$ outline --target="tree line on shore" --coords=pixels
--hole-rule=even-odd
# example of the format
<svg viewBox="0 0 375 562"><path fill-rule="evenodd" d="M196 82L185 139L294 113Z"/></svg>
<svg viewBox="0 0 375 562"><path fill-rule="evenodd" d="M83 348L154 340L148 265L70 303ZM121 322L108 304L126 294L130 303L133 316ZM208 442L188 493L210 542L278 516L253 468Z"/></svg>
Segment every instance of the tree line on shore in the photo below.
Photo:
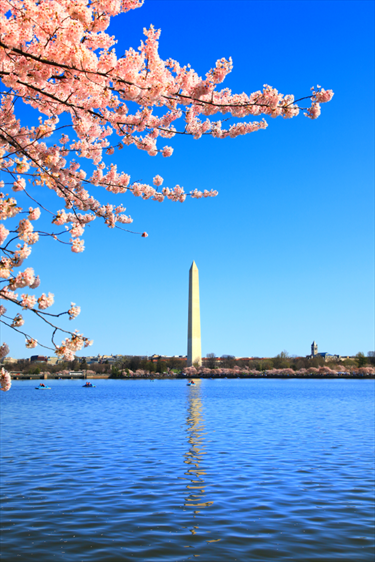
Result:
<svg viewBox="0 0 375 562"><path fill-rule="evenodd" d="M177 357L167 358L160 358L156 361L134 356L123 356L111 365L108 361L88 365L85 358L78 358L70 362L66 361L53 365L21 360L11 366L12 371L31 375L46 374L56 374L67 375L71 372L84 371L87 376L102 375L109 375L114 378L163 374L175 376L181 373L206 376L237 376L241 374L245 376L258 376L262 373L272 376L334 375L338 373L347 373L371 375L375 374L375 352L369 352L367 358L361 351L353 358L338 362L337 361L325 362L323 358L319 356L313 358L295 357L289 356L287 352L282 352L273 358L236 359L228 354L217 359L214 354L208 354L202 367L186 367L186 360Z"/></svg>

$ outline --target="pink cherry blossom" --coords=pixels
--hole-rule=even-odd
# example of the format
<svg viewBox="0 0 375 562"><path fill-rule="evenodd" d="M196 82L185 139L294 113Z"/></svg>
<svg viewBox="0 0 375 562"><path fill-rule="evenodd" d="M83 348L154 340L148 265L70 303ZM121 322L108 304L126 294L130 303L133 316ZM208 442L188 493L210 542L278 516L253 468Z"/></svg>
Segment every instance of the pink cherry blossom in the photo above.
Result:
<svg viewBox="0 0 375 562"><path fill-rule="evenodd" d="M3 299L13 301L17 301L17 297L18 295L12 291L7 287L3 287L5 288L0 289L0 299Z"/></svg>
<svg viewBox="0 0 375 562"><path fill-rule="evenodd" d="M27 286L31 286L35 280L34 272L32 268L28 268L23 272L19 272L16 277L10 278L8 288L14 292L17 288L23 288Z"/></svg>
<svg viewBox="0 0 375 562"><path fill-rule="evenodd" d="M4 258L3 256L0 261L0 278L4 279L8 279L9 278L11 274L12 264L9 258Z"/></svg>
<svg viewBox="0 0 375 562"><path fill-rule="evenodd" d="M17 207L16 201L14 198L4 197L4 193L0 193L0 220L4 220L15 216L22 210L21 207Z"/></svg>
<svg viewBox="0 0 375 562"><path fill-rule="evenodd" d="M40 310L44 310L52 305L54 301L54 295L50 293L48 293L48 297L44 292L37 300L38 304L38 307Z"/></svg>
<svg viewBox="0 0 375 562"><path fill-rule="evenodd" d="M28 236L33 232L33 228L34 228L30 221L26 219L22 219L19 223L18 228L19 236L21 240L27 241Z"/></svg>
<svg viewBox="0 0 375 562"><path fill-rule="evenodd" d="M24 323L25 322L21 314L17 314L14 318L11 325L13 327L21 327Z"/></svg>
<svg viewBox="0 0 375 562"><path fill-rule="evenodd" d="M39 239L39 234L35 232L34 232L26 234L24 237L19 236L21 237L20 238L25 240L28 244L32 245L36 243Z"/></svg>
<svg viewBox="0 0 375 562"><path fill-rule="evenodd" d="M58 356L66 359L67 360L72 360L76 351L79 351L82 347L86 347L92 345L93 341L86 338L77 332L75 332L70 338L66 338L58 348L57 346L55 351Z"/></svg>
<svg viewBox="0 0 375 562"><path fill-rule="evenodd" d="M79 224L75 224L70 230L70 234L72 238L75 238L80 236L83 234L84 230L83 226Z"/></svg>
<svg viewBox="0 0 375 562"><path fill-rule="evenodd" d="M71 303L71 306L69 310L68 311L69 316L69 320L75 319L80 313L81 310L80 307L75 305L75 303Z"/></svg>
<svg viewBox="0 0 375 562"><path fill-rule="evenodd" d="M39 208L34 208L30 207L29 210L28 220L31 221L39 219L41 213Z"/></svg>
<svg viewBox="0 0 375 562"><path fill-rule="evenodd" d="M1 368L0 375L0 390L3 391L9 391L11 387L11 377L8 371L7 371L3 368Z"/></svg>
<svg viewBox="0 0 375 562"><path fill-rule="evenodd" d="M21 266L24 260L28 258L31 252L31 248L26 244L24 244L23 247L19 246L19 247L20 248L15 251L13 261L13 265L17 267Z"/></svg>
<svg viewBox="0 0 375 562"><path fill-rule="evenodd" d="M0 347L0 358L4 358L5 356L9 354L9 346L5 343L3 343Z"/></svg>
<svg viewBox="0 0 375 562"><path fill-rule="evenodd" d="M75 239L71 239L72 245L71 250L72 248L72 252L76 253L80 253L84 251L84 242L83 240Z"/></svg>
<svg viewBox="0 0 375 562"><path fill-rule="evenodd" d="M315 119L319 117L321 113L320 103L316 102L313 102L310 108L306 111L305 115L312 119Z"/></svg>
<svg viewBox="0 0 375 562"><path fill-rule="evenodd" d="M39 276L37 276L32 284L31 284L28 286L32 289L38 288L40 284L40 280Z"/></svg>
<svg viewBox="0 0 375 562"><path fill-rule="evenodd" d="M2 244L6 239L9 234L9 230L7 230L1 223L0 228L0 244Z"/></svg>
<svg viewBox="0 0 375 562"><path fill-rule="evenodd" d="M24 310L25 309L33 309L35 305L37 300L35 296L26 294L22 294L21 296L22 298L20 303Z"/></svg>
<svg viewBox="0 0 375 562"><path fill-rule="evenodd" d="M165 157L170 157L173 153L173 148L167 146L162 149L162 155Z"/></svg>
<svg viewBox="0 0 375 562"><path fill-rule="evenodd" d="M313 98L315 101L320 103L324 103L328 102L332 100L334 94L332 90L327 90L327 91L320 86L317 86L318 90L318 91L313 90Z"/></svg>
<svg viewBox="0 0 375 562"><path fill-rule="evenodd" d="M27 348L32 349L36 347L38 343L36 339L31 338L27 338L25 344Z"/></svg>
<svg viewBox="0 0 375 562"><path fill-rule="evenodd" d="M25 189L26 183L25 179L18 176L18 177L17 181L14 182L13 187L13 191L22 191Z"/></svg>
<svg viewBox="0 0 375 562"><path fill-rule="evenodd" d="M159 175L158 175L154 177L153 180L154 185L158 186L157 187L161 186L163 182L163 178Z"/></svg>

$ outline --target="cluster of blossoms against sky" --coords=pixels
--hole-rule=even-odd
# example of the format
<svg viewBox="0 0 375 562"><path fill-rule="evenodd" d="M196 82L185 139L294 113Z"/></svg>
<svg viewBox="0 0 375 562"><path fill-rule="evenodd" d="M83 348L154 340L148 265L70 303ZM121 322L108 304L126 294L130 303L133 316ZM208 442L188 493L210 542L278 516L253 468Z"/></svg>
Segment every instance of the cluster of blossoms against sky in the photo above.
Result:
<svg viewBox="0 0 375 562"><path fill-rule="evenodd" d="M32 268L16 273L43 233L61 242L68 233L71 250L77 254L84 250L83 236L86 224L100 218L110 228L120 228L133 222L123 206L106 204L90 194L90 187L99 186L114 194L130 193L137 197L161 202L165 199L183 203L187 195L196 198L216 196L218 192L194 190L187 194L182 186L163 187L163 180L158 173L150 184L132 182L129 174L113 165L106 165L102 157L131 145L152 155L172 156L173 149L168 143L177 134L190 135L197 139L207 134L220 139L251 133L268 127L263 116L293 118L301 111L300 101L308 99L310 106L304 109L305 116L314 119L320 115L320 104L331 100L334 93L319 86L303 99L295 100L293 95L283 95L269 85L251 94L234 94L228 89L217 89L232 69L232 60L219 59L203 79L188 65L182 67L173 59L162 60L158 54L159 29L144 29L145 39L136 50L130 49L120 56L114 50L115 38L106 33L111 17L141 6L140 0L0 0L0 76L6 91L2 96L0 111L0 163L2 175L0 202L0 219L11 219L12 227L0 227L0 242L4 254L0 263L1 298L25 310L32 310L47 322L44 310L52 305L54 296L50 293L36 297L27 293L15 294L16 289L37 289L39 282ZM53 228L61 226L62 232L41 233L34 226L44 205L33 196L35 186L52 189L62 201L62 209L51 211ZM67 359L91 341L76 332L67 332L68 336L60 346L52 339L54 352ZM39 125L24 126L15 116L15 101L20 99L40 112ZM1 322L19 331L23 318L7 317L3 311ZM33 206L26 209L5 191L12 190L29 199ZM89 175L74 157L90 159L93 170ZM212 119L219 114L235 121L225 129L221 121ZM67 313L72 320L80 309L73 304ZM35 346L37 340L25 334L27 347ZM70 117L69 125L60 123L59 118L64 113ZM58 329L49 319L54 335Z"/></svg>

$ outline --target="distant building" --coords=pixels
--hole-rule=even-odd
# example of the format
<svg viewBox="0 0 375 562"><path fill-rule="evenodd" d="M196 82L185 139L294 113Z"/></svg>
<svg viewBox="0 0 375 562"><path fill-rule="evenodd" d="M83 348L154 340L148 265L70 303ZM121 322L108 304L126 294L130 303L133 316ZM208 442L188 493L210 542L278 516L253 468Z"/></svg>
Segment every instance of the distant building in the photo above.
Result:
<svg viewBox="0 0 375 562"><path fill-rule="evenodd" d="M150 362L156 363L159 361L168 361L172 359L180 359L186 361L186 356L170 356L154 354L148 358Z"/></svg>
<svg viewBox="0 0 375 562"><path fill-rule="evenodd" d="M326 352L322 352L318 353L318 356L323 358L325 361L330 360L330 359L335 357L335 356Z"/></svg>
<svg viewBox="0 0 375 562"><path fill-rule="evenodd" d="M37 355L33 355L35 356L31 356L30 359L31 362L48 362L48 358L45 356Z"/></svg>
<svg viewBox="0 0 375 562"><path fill-rule="evenodd" d="M17 363L18 361L18 359L10 357L5 357L2 362L2 363L9 364Z"/></svg>
<svg viewBox="0 0 375 562"><path fill-rule="evenodd" d="M115 362L115 358L111 355L102 355L100 358L100 363L113 363Z"/></svg>
<svg viewBox="0 0 375 562"><path fill-rule="evenodd" d="M86 358L86 363L89 365L99 363L100 359L100 356L89 356L87 357Z"/></svg>
<svg viewBox="0 0 375 562"><path fill-rule="evenodd" d="M340 361L345 359L347 358L336 354L331 354L327 352L318 352L318 346L317 344L314 340L311 346L311 355L307 356L306 357L310 359L317 358L322 358L325 362Z"/></svg>
<svg viewBox="0 0 375 562"><path fill-rule="evenodd" d="M335 354L330 354L326 352L322 352L324 353L319 353L318 356L323 358L325 362L340 361L344 360L348 357L343 357L339 355Z"/></svg>
<svg viewBox="0 0 375 562"><path fill-rule="evenodd" d="M113 364L120 359L120 356L106 355L102 355L101 357L100 355L99 363L104 364Z"/></svg>
<svg viewBox="0 0 375 562"><path fill-rule="evenodd" d="M56 357L48 357L47 359L47 363L51 365L56 365L59 361L60 360Z"/></svg>

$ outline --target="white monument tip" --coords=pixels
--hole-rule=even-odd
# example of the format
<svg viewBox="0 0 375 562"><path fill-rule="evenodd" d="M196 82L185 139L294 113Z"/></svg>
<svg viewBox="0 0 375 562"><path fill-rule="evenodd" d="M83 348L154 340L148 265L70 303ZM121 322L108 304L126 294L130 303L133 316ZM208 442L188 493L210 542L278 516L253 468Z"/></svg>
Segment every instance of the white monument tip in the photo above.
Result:
<svg viewBox="0 0 375 562"><path fill-rule="evenodd" d="M191 266L191 270L193 268L197 268L197 266L195 262L196 261L193 261Z"/></svg>

